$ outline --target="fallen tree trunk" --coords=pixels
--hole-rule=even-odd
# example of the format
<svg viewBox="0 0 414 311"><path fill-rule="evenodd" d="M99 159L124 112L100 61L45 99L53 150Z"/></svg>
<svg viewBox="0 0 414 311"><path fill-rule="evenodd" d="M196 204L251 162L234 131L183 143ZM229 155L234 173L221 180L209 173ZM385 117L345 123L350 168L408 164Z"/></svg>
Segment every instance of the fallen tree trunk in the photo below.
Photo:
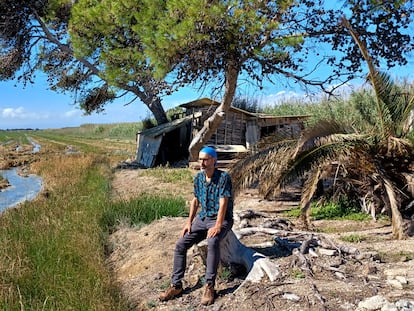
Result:
<svg viewBox="0 0 414 311"><path fill-rule="evenodd" d="M221 261L226 265L240 265L244 267L247 272L246 281L259 282L266 274L271 281L276 280L280 273L277 265L264 255L242 244L233 231L229 231L224 239L220 242L220 253ZM207 253L207 242L205 240L197 245L204 260Z"/></svg>

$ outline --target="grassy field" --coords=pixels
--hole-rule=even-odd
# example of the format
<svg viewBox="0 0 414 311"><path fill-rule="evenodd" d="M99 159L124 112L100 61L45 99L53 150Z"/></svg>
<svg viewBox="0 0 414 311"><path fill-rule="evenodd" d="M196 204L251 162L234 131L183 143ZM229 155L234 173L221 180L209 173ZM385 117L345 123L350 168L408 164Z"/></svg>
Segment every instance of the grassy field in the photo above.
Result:
<svg viewBox="0 0 414 311"><path fill-rule="evenodd" d="M3 212L0 218L0 304L0 310L128 310L128 307L113 284L110 271L106 263L106 237L121 221L136 225L149 222L165 215L175 216L186 214L184 198L176 197L141 196L129 201L115 202L111 200L111 182L114 164L128 156L133 156L135 145L133 134L126 137L100 137L96 134L95 127L89 126L90 132L80 134L85 128L39 131L1 132L0 140L2 144L19 144L28 143L29 139L41 144L41 151L29 169L43 178L45 185L43 193L35 200ZM65 153L69 145L78 152L69 154Z"/></svg>

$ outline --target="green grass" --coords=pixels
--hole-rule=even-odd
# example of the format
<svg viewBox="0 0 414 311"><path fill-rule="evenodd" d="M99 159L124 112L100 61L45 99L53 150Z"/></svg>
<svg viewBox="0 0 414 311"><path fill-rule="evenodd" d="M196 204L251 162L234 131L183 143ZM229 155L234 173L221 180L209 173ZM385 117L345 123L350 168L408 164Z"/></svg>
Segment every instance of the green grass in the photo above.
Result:
<svg viewBox="0 0 414 311"><path fill-rule="evenodd" d="M142 122L134 122L132 123L124 123L102 124L84 124L79 127L70 127L58 129L50 130L55 133L66 136L87 138L92 139L102 139L106 138L128 140L136 140L136 133L143 128Z"/></svg>
<svg viewBox="0 0 414 311"><path fill-rule="evenodd" d="M9 210L0 219L0 245L2 249L1 262L1 286L3 290L0 297L0 306L2 310L116 310L121 310L122 303L114 292L110 280L110 275L105 265L103 235L98 220L108 201L108 179L102 173L100 166L92 162L82 170L76 169L62 173L70 175L75 173L81 175L71 183L53 193L48 200L29 202L16 209Z"/></svg>
<svg viewBox="0 0 414 311"><path fill-rule="evenodd" d="M322 219L341 219L348 220L361 221L370 219L370 215L358 211L354 208L346 206L339 204L332 203L323 206L319 208L317 207L313 207L311 214L313 218L317 220Z"/></svg>
<svg viewBox="0 0 414 311"><path fill-rule="evenodd" d="M32 137L40 139L45 139L49 141L53 141L67 145L75 146L78 151L98 153L106 152L105 144L95 144L98 142L103 142L107 139L109 144L113 144L115 142L122 143L129 143L135 146L136 138L136 133L143 128L142 122L137 122L135 123L96 124L85 124L78 127L70 127L58 129L51 129L31 131L25 130L20 130L6 131L0 130L0 143L6 144L30 144L28 137Z"/></svg>
<svg viewBox="0 0 414 311"><path fill-rule="evenodd" d="M223 267L220 271L218 277L219 275L219 278L225 281L230 281L232 279L233 275L231 269L227 267Z"/></svg>
<svg viewBox="0 0 414 311"><path fill-rule="evenodd" d="M26 144L30 144L29 140L28 140L27 136L30 131L8 131L0 130L0 144L13 144L17 145Z"/></svg>
<svg viewBox="0 0 414 311"><path fill-rule="evenodd" d="M4 212L0 218L0 287L0 310L128 310L126 304L113 284L110 271L105 263L107 246L106 239L109 233L120 223L128 219L128 224L137 225L150 222L165 215L171 216L184 215L186 211L184 199L172 197L144 196L134 200L114 203L110 198L111 171L108 158L98 154L51 158L34 164L38 173L51 182L48 197L40 196L38 200L26 203L17 208Z"/></svg>
<svg viewBox="0 0 414 311"><path fill-rule="evenodd" d="M105 153L106 151L105 146L95 146L93 143L95 142L90 138L84 138L80 139L76 136L65 135L60 132L47 130L43 131L39 131L35 137L61 143L63 148L68 145L74 146L77 151L88 153ZM90 143L87 142L90 141Z"/></svg>
<svg viewBox="0 0 414 311"><path fill-rule="evenodd" d="M312 204L310 214L312 219L319 220L325 219L326 220L349 220L360 221L369 220L371 216L367 214L357 210L355 207L351 207L346 204L336 203L329 203L320 207L315 204ZM301 209L299 207L286 212L287 216L294 217L298 217L301 213Z"/></svg>
<svg viewBox="0 0 414 311"><path fill-rule="evenodd" d="M299 269L293 269L291 270L290 270L289 274L291 278L297 279L301 279L305 278L305 274Z"/></svg>
<svg viewBox="0 0 414 311"><path fill-rule="evenodd" d="M168 168L168 169L161 167L157 167L152 169L144 170L142 173L143 176L150 176L158 178L161 181L167 183L192 182L193 181L193 177L190 171L189 170L177 169Z"/></svg>
<svg viewBox="0 0 414 311"><path fill-rule="evenodd" d="M106 231L111 232L121 223L125 225L139 225L142 223L147 224L164 216L170 216L174 217L187 215L186 203L184 198L180 197L160 196L145 194L135 199L128 201L112 202L105 210L101 219L101 225Z"/></svg>
<svg viewBox="0 0 414 311"><path fill-rule="evenodd" d="M348 234L350 235L345 235L340 237L340 240L347 242L355 243L359 243L367 239L366 238L366 237L359 234Z"/></svg>

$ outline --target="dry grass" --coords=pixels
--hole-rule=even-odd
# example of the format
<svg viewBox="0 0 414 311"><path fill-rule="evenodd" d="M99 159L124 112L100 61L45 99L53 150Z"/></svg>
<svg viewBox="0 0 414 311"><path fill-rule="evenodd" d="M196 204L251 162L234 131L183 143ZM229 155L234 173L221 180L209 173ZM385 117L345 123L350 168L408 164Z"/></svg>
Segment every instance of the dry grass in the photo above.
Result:
<svg viewBox="0 0 414 311"><path fill-rule="evenodd" d="M68 309L83 310L120 310L122 304L115 293L109 272L105 263L103 233L99 221L107 203L111 170L107 160L101 156L91 155L74 155L66 156L51 154L32 164L32 170L42 176L46 190L37 200L25 203L18 207L5 211L0 219L0 246L3 250L0 256L0 309L5 310L31 309L36 310L63 310Z"/></svg>

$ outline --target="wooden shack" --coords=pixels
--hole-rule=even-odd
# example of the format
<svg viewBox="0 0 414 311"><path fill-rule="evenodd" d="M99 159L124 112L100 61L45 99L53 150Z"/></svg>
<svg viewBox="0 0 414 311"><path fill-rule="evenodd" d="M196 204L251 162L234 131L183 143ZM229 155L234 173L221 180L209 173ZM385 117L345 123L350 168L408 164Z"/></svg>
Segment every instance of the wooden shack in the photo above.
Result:
<svg viewBox="0 0 414 311"><path fill-rule="evenodd" d="M279 139L294 138L298 138L304 127L304 122L310 116L276 116L260 113L253 113L234 107L230 107L221 124L206 144L216 146L224 151L233 149L239 150L242 149L248 150L253 148L261 138L270 135L276 135ZM193 118L192 131L193 136L202 128L204 123L214 112L220 103L207 98L204 98L180 105L180 106L186 109L186 116L198 114L199 117Z"/></svg>
<svg viewBox="0 0 414 311"><path fill-rule="evenodd" d="M174 120L170 122L137 133L137 144L136 161L142 166L147 168L174 162L184 159L187 159L189 154L188 149L191 138L191 127L193 116L186 116L186 117Z"/></svg>
<svg viewBox="0 0 414 311"><path fill-rule="evenodd" d="M188 159L189 155L188 148L193 137L203 126L204 122L212 115L220 103L208 98L203 98L180 105L185 111L184 115L168 123L137 133L137 162L146 167L161 165L184 159ZM224 119L206 145L214 146L222 158L231 157L235 154L253 149L261 137L269 135L277 135L279 139L290 138L295 138L299 136L304 127L304 122L309 116L273 116L260 113L252 113L232 106L225 115Z"/></svg>

